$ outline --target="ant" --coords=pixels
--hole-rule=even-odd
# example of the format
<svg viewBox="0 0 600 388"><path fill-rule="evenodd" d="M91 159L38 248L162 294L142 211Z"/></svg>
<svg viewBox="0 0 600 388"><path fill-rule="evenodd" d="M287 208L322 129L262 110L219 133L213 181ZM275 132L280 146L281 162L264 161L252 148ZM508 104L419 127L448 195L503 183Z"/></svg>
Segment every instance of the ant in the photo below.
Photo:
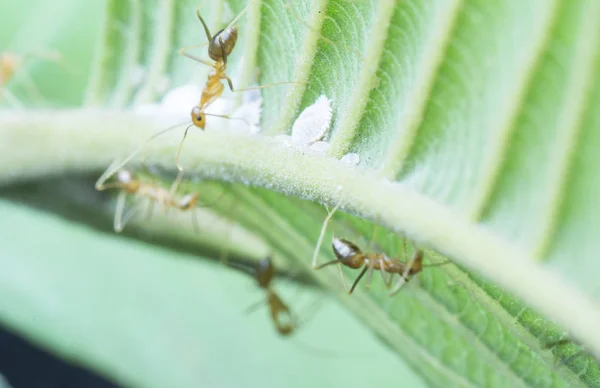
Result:
<svg viewBox="0 0 600 388"><path fill-rule="evenodd" d="M341 203L338 203L327 216L324 221L316 248L313 254L312 263L313 269L318 270L324 267L334 264L339 264L340 273L345 287L350 296L362 278L367 272L367 280L366 287L369 288L371 283L373 271L379 270L384 281L387 289L390 289L394 275L399 274L400 278L390 292L390 296L397 294L406 283L414 276L421 272L426 267L438 266L448 264L449 261L427 265L423 265L424 252L420 249L416 249L411 259L407 262L391 258L383 253L363 253L357 245L345 239L341 239L334 236L332 238L332 248L335 255L336 259L317 266L317 258L327 226L336 210L338 209ZM364 267L349 289L345 282L343 273L341 269L341 265L354 269ZM386 281L385 272L390 274ZM405 249L405 239L403 243Z"/></svg>
<svg viewBox="0 0 600 388"><path fill-rule="evenodd" d="M278 333L283 336L288 336L293 334L298 325L297 317L293 313L287 305L279 296L272 287L272 282L275 270L275 268L269 256L259 262L258 267L254 275L259 287L266 291L266 300L269 310L271 319ZM256 307L252 305L248 310L249 312Z"/></svg>
<svg viewBox="0 0 600 388"><path fill-rule="evenodd" d="M268 306L271 319L278 333L284 337L288 337L295 333L301 324L297 315L293 313L287 305L273 289L272 284L275 268L271 259L268 257L259 262L253 276L261 289L265 290L267 296L266 301ZM347 356L349 352L339 353L313 346L309 344L296 341L296 345L300 345L304 350L309 351L319 356L331 356L338 357L342 354ZM317 306L313 303L311 310L307 311L309 316L316 312ZM258 303L245 310L250 312L263 303Z"/></svg>
<svg viewBox="0 0 600 388"><path fill-rule="evenodd" d="M242 89L235 89L232 80L226 73L227 67L227 59L235 47L238 37L238 29L236 25L240 19L245 13L253 0L249 1L242 11L224 28L212 35L200 12L201 4L196 10L196 14L203 26L208 42L200 45L181 48L178 53L193 60L208 66L212 68L209 74L198 105L194 106L191 112L192 125L188 126L185 131L178 150L176 160L176 164L179 171L174 187L181 181L183 173L183 168L179 162L181 151L189 129L193 126L204 130L206 123L206 115L205 110L223 94L225 88L222 81L226 80L230 90L233 92L241 92L261 89L276 85L289 84L305 84L301 82L279 82ZM188 53L189 49L202 47L208 45L208 55L213 62ZM225 118L232 118L228 116L210 114L210 115Z"/></svg>
<svg viewBox="0 0 600 388"><path fill-rule="evenodd" d="M150 216L153 204L159 204L165 212L169 208L175 208L181 211L194 211L198 206L198 201L199 197L198 193L190 193L180 197L171 194L170 191L163 188L156 184L145 182L137 177L129 170L121 168L118 172L116 181L105 185L104 181L100 181L96 184L96 188L101 191L108 189L116 188L121 190L118 197L114 221L114 228L116 232L121 232L128 221L135 213L135 207L127 216L123 217L126 199L127 195L134 195L138 197L148 198L150 207L148 213ZM196 217L194 213L193 222L194 230L198 229Z"/></svg>

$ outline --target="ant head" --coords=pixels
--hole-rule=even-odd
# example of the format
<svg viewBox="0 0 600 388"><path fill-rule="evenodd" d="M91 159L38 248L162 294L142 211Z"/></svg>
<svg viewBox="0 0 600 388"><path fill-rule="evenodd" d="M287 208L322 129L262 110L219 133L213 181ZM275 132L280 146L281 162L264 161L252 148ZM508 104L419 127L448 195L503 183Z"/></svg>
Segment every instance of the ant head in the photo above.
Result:
<svg viewBox="0 0 600 388"><path fill-rule="evenodd" d="M181 209L185 211L193 208L197 206L196 205L198 200L198 193L193 193L185 196L180 200Z"/></svg>
<svg viewBox="0 0 600 388"><path fill-rule="evenodd" d="M209 57L215 61L226 61L226 58L230 55L234 48L236 44L238 36L238 30L236 26L232 26L227 28L220 31L212 37L209 46Z"/></svg>
<svg viewBox="0 0 600 388"><path fill-rule="evenodd" d="M197 106L192 109L191 114L192 121L195 126L201 129L205 129L205 124L206 118L205 114L199 106Z"/></svg>
<svg viewBox="0 0 600 388"><path fill-rule="evenodd" d="M265 289L269 287L273 277L274 273L274 267L270 258L271 257L267 257L259 262L256 272L256 279L260 287Z"/></svg>

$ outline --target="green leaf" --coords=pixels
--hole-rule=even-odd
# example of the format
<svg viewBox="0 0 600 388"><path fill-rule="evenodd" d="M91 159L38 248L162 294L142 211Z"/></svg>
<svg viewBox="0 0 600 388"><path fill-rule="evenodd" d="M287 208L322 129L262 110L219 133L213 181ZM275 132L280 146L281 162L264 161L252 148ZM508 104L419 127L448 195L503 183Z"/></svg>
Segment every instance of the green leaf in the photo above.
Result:
<svg viewBox="0 0 600 388"><path fill-rule="evenodd" d="M225 186L224 198L206 212L223 228L207 222L198 236L190 232L191 223L184 213L173 222L131 225L140 238L146 232L164 238L156 243L183 250L194 245L216 258L222 245L238 256L256 260L272 251L280 267L308 274L358 318L427 383L436 386L600 386L600 367L589 353L556 365L575 352L576 344L548 346L562 338L574 338L586 349L600 353L600 314L593 256L599 246L594 237L600 181L595 173L600 97L598 1L420 1L314 0L310 1L254 0L241 20L239 43L227 66L237 89L252 84L259 68L258 84L296 80L304 83L262 89L261 137L216 126L202 133L191 132L181 157L187 176L239 183ZM79 178L69 185L43 183L45 175L102 171L112 159L128 154L153 133L169 126L172 117L162 112L150 117L137 113L142 105L163 96L165 83L172 88L189 83L200 65L174 54L178 48L204 42L203 29L194 14L192 2L109 1L85 100L88 105L74 110L7 112L1 115L0 182L7 186L6 195L67 216L74 202L95 212L78 220L89 224L99 216L109 228L112 208L103 198L84 194L94 180ZM376 275L370 293L362 286L349 298L335 270L312 271L310 261L326 213L316 202L335 206L362 219L338 213L326 234L318 262L333 258L329 245L333 226L338 235L407 260L402 238L407 237L425 249L427 264L451 259L455 264L426 269L392 298ZM98 320L82 327L83 341L76 346L78 360L130 384L194 385L176 376L193 376L173 353L151 384L139 376L152 365L126 335L105 330ZM155 282L167 293L186 295L195 288L160 276L188 271L174 261L147 257L147 262L109 263L94 257L81 264L82 280L76 280L64 266L46 270L43 275L65 283L20 291L5 302L22 298L42 310L44 294L60 291L64 302L77 281L100 285L90 268L102 264L106 272L127 279L147 267L156 269L138 286L143 290ZM323 94L333 100L334 115L327 156L294 147L271 135L288 134L296 116ZM75 303L54 317L61 325L43 327L18 320L26 304L16 303L0 319L64 355L67 342L59 338L84 308ZM146 146L140 157L165 169L174 169L174 154L181 137L174 132ZM230 1L231 13L222 1L212 1L201 9L214 32L244 7L244 1ZM157 335L148 311L136 309L126 321ZM219 186L187 182L184 189L217 195ZM43 200L17 184L24 180L36 180ZM116 335L126 349L103 350L102 343ZM360 155L358 168L337 159L350 152ZM132 354L127 369L115 363L126 350ZM198 315L184 313L181 325L192 325ZM105 298L123 308L118 296L128 286ZM244 237L229 239L231 221ZM388 384L398 381L398 375L384 373ZM364 218L388 228L374 233L374 226ZM5 292L16 287L7 275ZM21 263L36 268L38 257ZM345 268L345 276L354 278L358 272ZM105 107L126 107L122 112L109 111ZM111 318L111 312L98 308L98 313ZM336 327L344 327L346 320L336 320Z"/></svg>

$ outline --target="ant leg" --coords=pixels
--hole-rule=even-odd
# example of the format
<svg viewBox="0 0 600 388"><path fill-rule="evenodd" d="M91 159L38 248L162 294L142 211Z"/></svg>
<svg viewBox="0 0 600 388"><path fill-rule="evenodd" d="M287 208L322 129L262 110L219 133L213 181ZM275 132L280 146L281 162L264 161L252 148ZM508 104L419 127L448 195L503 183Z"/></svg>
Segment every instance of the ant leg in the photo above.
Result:
<svg viewBox="0 0 600 388"><path fill-rule="evenodd" d="M210 116L223 118L227 119L244 121L248 126L252 126L251 125L246 119L239 117L232 117L228 115L222 115L209 113L205 113L206 116Z"/></svg>
<svg viewBox="0 0 600 388"><path fill-rule="evenodd" d="M122 166L115 160L99 178L96 182L95 185L96 190L101 191L105 190L110 187L108 186L110 185L105 185L105 182L117 172Z"/></svg>
<svg viewBox="0 0 600 388"><path fill-rule="evenodd" d="M338 271L342 280L343 285L346 292L351 293L350 289L346 283L346 280L343 271L341 263L339 261L336 260L329 263L332 263L337 262L338 266Z"/></svg>
<svg viewBox="0 0 600 388"><path fill-rule="evenodd" d="M206 44L201 44L203 45L190 46L184 47L178 50L178 54L186 57L198 62L206 65L210 67L213 67L213 63L207 60L192 54L187 53L188 50L192 48L197 48L208 45Z"/></svg>
<svg viewBox="0 0 600 388"><path fill-rule="evenodd" d="M337 210L341 204L341 199L336 206L329 212L323 223L317 244L314 251L312 259L312 268L317 269L323 267L324 265L317 268L317 259L320 249L321 245L323 241L327 226L333 215Z"/></svg>
<svg viewBox="0 0 600 388"><path fill-rule="evenodd" d="M393 296L399 292L403 286L407 283L409 279L405 278L401 275L400 278L396 284L393 289L390 293L390 296Z"/></svg>
<svg viewBox="0 0 600 388"><path fill-rule="evenodd" d="M372 243L375 239L378 228L378 227L376 224L373 229L373 232L371 238L368 243L366 248L365 251L369 251Z"/></svg>
<svg viewBox="0 0 600 388"><path fill-rule="evenodd" d="M246 314L250 314L257 310L259 308L263 306L264 302L265 301L261 299L260 301L254 303L247 308L245 309L244 313Z"/></svg>
<svg viewBox="0 0 600 388"><path fill-rule="evenodd" d="M371 286L372 276L374 270L374 266L375 262L373 260L369 260L369 264L368 269L367 278L365 286L366 289L369 290Z"/></svg>
<svg viewBox="0 0 600 388"><path fill-rule="evenodd" d="M392 273L389 274L391 275L387 278L389 279L385 281L385 288L389 290L392 284L392 282L394 274Z"/></svg>
<svg viewBox="0 0 600 388"><path fill-rule="evenodd" d="M194 126L192 124L187 127L185 131L178 150L176 158L176 164L178 171L176 178L171 187L169 191L169 194L172 198L177 190L183 178L184 171L183 166L179 163L180 156L184 142L187 136L189 129Z"/></svg>
<svg viewBox="0 0 600 388"><path fill-rule="evenodd" d="M350 296L353 292L358 283L364 275L369 268L370 267L365 266L361 272L355 280L350 289L348 292L348 293Z"/></svg>
<svg viewBox="0 0 600 388"><path fill-rule="evenodd" d="M398 282L391 292L390 291L390 296L392 296L399 292L402 287L409 281L411 277L409 275L410 272L413 267L415 262L420 255L418 249L416 249L414 254L410 261L407 264Z"/></svg>
<svg viewBox="0 0 600 388"><path fill-rule="evenodd" d="M114 160L104 173L100 177L95 184L96 190L101 191L108 187L103 183L105 182L128 162L136 156L145 146L149 142L161 135L183 125L187 123L180 123L167 128L156 133L149 138L145 141L135 150L128 156L123 160L119 162L118 159Z"/></svg>
<svg viewBox="0 0 600 388"><path fill-rule="evenodd" d="M384 259L380 259L379 261L380 271L382 279L383 280L386 287L387 288L389 289L388 283L387 279L386 281L384 266L385 268L385 261ZM394 274L390 274L390 278L391 280L391 276Z"/></svg>
<svg viewBox="0 0 600 388"><path fill-rule="evenodd" d="M233 84L230 78L226 75L224 75L224 77L227 81L229 87L232 92L236 93L254 90L257 90L267 88L272 86L288 84L299 84L306 85L309 83L305 82L294 82L296 81L279 82L271 83L263 85L252 87L240 89L234 89Z"/></svg>
<svg viewBox="0 0 600 388"><path fill-rule="evenodd" d="M114 230L118 233L122 231L124 226L123 219L123 215L127 193L125 191L121 191L117 199L117 203L115 211L115 215L113 224Z"/></svg>

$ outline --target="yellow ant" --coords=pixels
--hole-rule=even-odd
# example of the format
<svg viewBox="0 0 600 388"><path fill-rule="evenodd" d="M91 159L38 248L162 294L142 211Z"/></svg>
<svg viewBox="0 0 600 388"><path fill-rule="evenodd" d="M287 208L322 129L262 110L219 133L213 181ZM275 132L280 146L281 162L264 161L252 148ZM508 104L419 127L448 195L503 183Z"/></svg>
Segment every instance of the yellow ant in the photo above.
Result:
<svg viewBox="0 0 600 388"><path fill-rule="evenodd" d="M246 121L246 120L225 115L210 114L205 112L206 108L220 97L225 90L222 81L226 80L232 92L240 92L259 89L281 84L301 84L301 82L279 82L243 89L235 90L232 82L226 73L227 58L233 50L237 41L238 35L237 23L247 10L253 0L250 0L246 6L227 27L212 35L200 12L202 5L197 8L196 13L205 30L208 42L197 46L185 47L179 50L179 54L211 67L212 69L209 74L198 105L193 108L191 112L192 124L187 126L178 149L175 162L179 172L170 189L171 197L175 192L183 178L183 167L179 162L183 145L187 136L189 129L194 126L204 130L206 125L206 116L211 116ZM177 124L151 136L143 144L120 163L113 163L98 180L95 188L99 190L103 183L114 174L143 149L148 142L163 134L181 126L183 124ZM202 47L208 45L208 53L213 62L204 59L188 53L189 49Z"/></svg>
<svg viewBox="0 0 600 388"><path fill-rule="evenodd" d="M96 186L98 190L115 189L120 189L115 212L114 223L114 228L116 232L121 232L128 221L132 218L135 213L136 208L132 209L128 215L124 216L125 203L128 195L133 195L139 198L146 198L150 206L148 215L150 215L154 204L159 204L165 213L168 208L173 208L183 211L193 211L192 218L194 230L198 230L197 220L195 210L198 206L199 197L198 193L189 193L182 196L173 195L170 191L157 184L144 181L135 176L133 172L123 168L118 171L116 181L106 184L103 182ZM203 206L209 206L212 204L202 205Z"/></svg>
<svg viewBox="0 0 600 388"><path fill-rule="evenodd" d="M334 236L332 238L332 248L336 259L317 266L317 258L327 226L336 210L340 207L340 202L328 214L323 223L320 235L312 259L312 265L313 269L318 270L324 267L334 264L338 264L344 286L349 294L352 294L357 285L364 275L367 274L367 280L366 287L369 288L374 270L379 270L383 279L387 290L391 287L390 296L397 294L406 283L414 276L421 272L426 267L438 266L448 264L450 261L426 265L423 264L424 252L420 249L416 249L411 259L407 262L388 257L386 254L377 252L369 253L363 253L357 245L345 239L341 239ZM347 287L343 273L341 269L341 265L354 269L364 267L355 280L350 288ZM392 281L395 274L401 276L392 288ZM390 274L386 281L386 273ZM402 244L405 248L405 239Z"/></svg>
<svg viewBox="0 0 600 388"><path fill-rule="evenodd" d="M208 106L214 102L223 94L224 90L223 80L226 80L230 90L233 92L241 92L266 88L271 86L287 84L306 84L302 82L279 82L236 90L230 77L226 74L227 66L227 59L235 47L238 37L238 29L236 25L240 19L245 13L253 0L249 0L248 4L244 8L228 25L214 35L212 35L200 12L202 5L197 8L196 14L203 26L208 42L197 46L185 47L179 50L179 54L187 57L212 68L209 74L198 105L194 106L191 112L192 125L188 126L185 131L176 158L176 164L179 171L174 187L176 187L183 174L183 168L179 162L181 151L189 129L193 126L204 130L206 123L206 115L205 111ZM188 53L188 49L202 47L208 45L208 54L213 62ZM225 118L232 118L228 116L212 115Z"/></svg>

